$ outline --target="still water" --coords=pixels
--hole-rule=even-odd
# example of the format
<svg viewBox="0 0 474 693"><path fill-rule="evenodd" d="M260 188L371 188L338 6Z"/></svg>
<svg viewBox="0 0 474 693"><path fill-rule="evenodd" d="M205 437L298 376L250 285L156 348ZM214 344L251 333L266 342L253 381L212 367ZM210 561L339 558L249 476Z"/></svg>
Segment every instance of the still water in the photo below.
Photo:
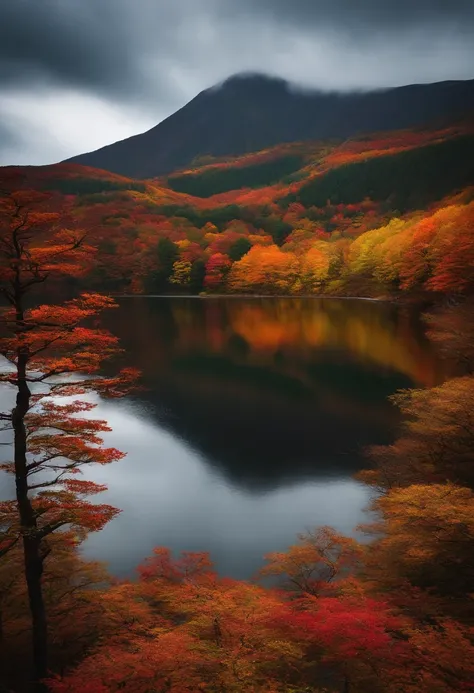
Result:
<svg viewBox="0 0 474 693"><path fill-rule="evenodd" d="M290 546L298 533L325 523L349 534L357 524L369 520L365 511L371 491L351 477L364 466L363 447L391 441L398 425L397 414L386 398L399 388L430 386L443 381L443 367L424 337L419 319L402 308L363 300L248 298L134 298L121 299L119 308L109 313L105 324L121 338L127 364L141 368L145 389L122 401L101 401L93 416L107 419L113 431L105 436L106 442L128 453L123 461L89 470L86 477L109 486L99 500L120 507L123 512L101 532L91 536L83 547L86 557L107 561L113 574L126 576L157 546L169 546L175 551L209 551L220 573L247 579L261 566L263 554Z"/></svg>

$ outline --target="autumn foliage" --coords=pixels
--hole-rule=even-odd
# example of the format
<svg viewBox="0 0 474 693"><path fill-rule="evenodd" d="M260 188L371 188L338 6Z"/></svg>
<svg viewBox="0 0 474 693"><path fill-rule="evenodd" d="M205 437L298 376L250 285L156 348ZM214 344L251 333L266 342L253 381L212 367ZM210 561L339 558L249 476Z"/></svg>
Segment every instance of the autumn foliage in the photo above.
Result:
<svg viewBox="0 0 474 693"><path fill-rule="evenodd" d="M255 293L289 295L358 295L369 296L467 294L472 290L473 242L472 172L467 147L472 147L472 127L468 123L436 130L396 132L329 143L288 144L236 158L197 163L195 167L169 179L138 181L72 164L24 171L31 189L52 191L46 211L53 216L59 211L68 221L56 238L50 223L47 244L52 245L70 241L75 228L88 228L87 243L80 244L88 259L79 264L77 254L68 272L69 284L79 285L70 278L81 270L81 286L91 291L107 290L122 293ZM223 186L226 191L201 197L172 189L169 181L192 187ZM277 176L272 185L252 176L261 171ZM408 156L414 157L427 176L416 174ZM297 168L286 176L280 165L288 163ZM5 169L2 177L11 178L13 170ZM348 186L347 200L338 193ZM164 242L171 245L163 257ZM371 172L379 163L383 170Z"/></svg>
<svg viewBox="0 0 474 693"><path fill-rule="evenodd" d="M35 691L45 690L42 681L48 670L48 622L43 574L45 561L52 549L51 539L60 529L84 539L88 532L100 530L119 511L109 505L92 503L86 498L104 490L103 486L76 478L82 467L93 463L106 464L122 458L122 453L112 448L105 448L100 433L110 430L105 421L91 419L87 415L95 405L81 397L93 392L106 396L121 396L136 378L136 371L129 369L106 379L99 372L102 362L120 354L117 339L106 331L90 324L102 311L115 305L111 299L94 293L85 293L59 305L28 300L36 288L61 276L76 277L84 274L94 250L85 243L85 233L76 229L64 229L57 215L47 211L48 196L17 187L19 182L12 178L0 195L0 290L6 305L1 310L2 335L0 349L6 367L0 375L0 381L12 387L15 393L15 403L11 411L0 414L5 429L13 432L13 461L2 464L1 469L15 476L16 500L0 502L0 557L8 554L22 544L25 579L31 618L33 668L31 682Z"/></svg>
<svg viewBox="0 0 474 693"><path fill-rule="evenodd" d="M207 554L184 553L175 559L167 548L159 548L139 567L137 580L119 582L103 592L101 625L108 638L93 644L89 653L66 673L50 678L49 685L54 693L137 691L283 692L314 691L337 693L451 693L474 691L474 637L471 592L474 579L471 556L474 549L473 481L469 464L472 448L472 377L467 374L430 389L405 391L392 398L405 417L400 436L393 444L372 450L373 469L360 476L379 489L373 503L375 521L359 529L368 533L368 541L361 542L325 526L300 536L295 546L268 555L257 582L245 582L218 577ZM453 344L455 357L459 342L443 312L437 311L431 320L445 349ZM113 633L106 630L111 608L118 625Z"/></svg>
<svg viewBox="0 0 474 693"><path fill-rule="evenodd" d="M470 295L474 288L474 205L471 188L442 181L443 194L420 206L394 173L395 195L367 196L353 176L354 170L391 170L390 158L424 147L450 141L461 133L448 130L426 133L403 133L314 147L307 154L291 144L284 147L287 178L273 182L270 163L280 155L270 150L233 161L205 163L177 178L174 187L216 185L221 193L200 198L171 189L165 180L139 182L71 165L30 173L27 181L5 171L0 198L0 286L4 299L0 348L5 364L0 380L16 397L0 419L14 437L13 454L0 468L15 477L15 498L0 503L0 682L10 690L61 693L310 693L459 693L474 691L473 583L474 511L472 457L474 446L473 316ZM455 377L441 384L418 380L431 388L401 391L391 398L403 418L396 440L368 451L368 468L358 476L374 488L374 521L358 529L367 534L363 541L323 526L300 536L294 546L268 555L256 581L239 581L218 576L207 553L185 553L176 559L162 546L138 568L136 580L113 580L102 566L82 560L79 546L91 531L99 531L120 509L89 500L106 489L79 476L91 464L108 464L121 459L123 453L102 443L109 424L91 417L97 397L119 397L128 392L139 374L132 368L104 376L101 365L122 355L117 339L100 326L100 314L116 306L99 288L138 293L197 292L288 295L449 296L456 301L426 317L431 338L456 365ZM315 315L297 316L283 303L273 318L252 305L230 315L233 330L257 351L275 353L298 342L302 330L309 345L330 344L336 325ZM354 321L348 339L373 362L404 367L411 375L415 367L380 330L376 344L369 344ZM309 198L347 174L349 200L339 200L337 189L316 204ZM227 188L224 181L246 181L250 170L261 187ZM40 293L44 287L72 295L56 305ZM192 325L183 334L192 340Z"/></svg>

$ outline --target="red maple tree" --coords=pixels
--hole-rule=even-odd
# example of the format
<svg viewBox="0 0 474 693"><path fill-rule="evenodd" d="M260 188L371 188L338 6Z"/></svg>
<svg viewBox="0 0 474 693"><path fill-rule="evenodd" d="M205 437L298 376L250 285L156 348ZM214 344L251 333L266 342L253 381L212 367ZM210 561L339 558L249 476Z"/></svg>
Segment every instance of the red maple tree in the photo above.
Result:
<svg viewBox="0 0 474 693"><path fill-rule="evenodd" d="M102 310L116 306L110 298L96 294L85 293L59 305L44 304L34 305L35 292L42 285L63 276L79 276L87 269L94 254L93 248L87 245L85 233L76 229L66 229L61 225L59 216L48 211L48 196L21 188L21 182L12 177L0 193L0 291L7 304L0 310L1 329L0 352L6 362L0 380L13 388L16 400L12 410L0 415L5 430L13 430L13 460L2 465L2 469L15 475L16 499L0 504L0 555L5 554L18 543L22 544L33 639L33 685L36 690L43 690L42 680L48 672L47 623L42 584L44 562L49 552L48 537L61 528L75 531L80 538L90 531L101 529L119 511L110 506L90 503L86 497L104 490L103 486L75 478L83 466L92 463L106 464L121 458L123 453L113 448L103 448L100 434L109 429L105 421L92 420L85 415L96 405L78 398L90 392L113 397L122 395L138 375L133 369L124 370L115 377L104 378L98 373L103 361L117 355L120 351L117 339L106 331L89 324Z"/></svg>

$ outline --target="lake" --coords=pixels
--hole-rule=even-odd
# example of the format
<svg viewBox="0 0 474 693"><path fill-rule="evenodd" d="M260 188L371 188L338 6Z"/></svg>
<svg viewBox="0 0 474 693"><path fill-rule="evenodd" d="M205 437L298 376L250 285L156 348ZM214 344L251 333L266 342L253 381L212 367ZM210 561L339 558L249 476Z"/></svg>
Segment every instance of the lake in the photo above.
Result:
<svg viewBox="0 0 474 693"><path fill-rule="evenodd" d="M444 367L425 338L419 318L409 310L384 303L359 300L279 298L159 298L133 297L120 299L120 307L107 315L106 325L122 339L127 364L141 368L145 389L123 400L101 401L93 416L107 419L114 431L105 435L106 442L128 453L124 461L89 470L86 477L109 486L99 499L124 511L101 532L91 536L84 545L85 556L107 561L113 574L126 577L157 546L168 546L175 551L209 551L220 574L249 579L261 565L264 553L284 549L296 541L297 534L319 525L329 525L350 534L358 523L369 520L365 510L372 491L352 478L364 465L363 448L393 440L399 421L396 411L386 398L400 388L432 386L444 380ZM12 490L12 479L2 477L2 498Z"/></svg>

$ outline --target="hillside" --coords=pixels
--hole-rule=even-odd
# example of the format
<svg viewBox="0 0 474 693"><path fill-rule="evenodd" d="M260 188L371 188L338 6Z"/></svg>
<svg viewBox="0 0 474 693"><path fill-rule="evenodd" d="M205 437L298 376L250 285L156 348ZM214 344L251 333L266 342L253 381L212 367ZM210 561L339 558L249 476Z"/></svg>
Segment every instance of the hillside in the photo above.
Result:
<svg viewBox="0 0 474 693"><path fill-rule="evenodd" d="M232 293L309 295L313 294L383 296L473 292L474 286L474 126L468 121L439 129L403 130L356 137L337 142L288 143L238 157L220 158L168 176L140 180L72 163L40 167L6 167L0 175L5 179L13 174L25 180L20 184L49 193L48 209L61 211L65 224L87 229L90 242L98 248L94 269L81 280L81 286L120 293Z"/></svg>
<svg viewBox="0 0 474 693"><path fill-rule="evenodd" d="M342 140L363 133L419 127L433 121L443 122L474 111L474 80L408 86L371 92L346 94L298 91L283 80L257 75L237 75L222 84L202 92L181 109L147 132L134 136L92 152L73 157L69 161L110 171L139 179L157 177L188 166L199 156L225 157L254 152L287 142L319 140Z"/></svg>

